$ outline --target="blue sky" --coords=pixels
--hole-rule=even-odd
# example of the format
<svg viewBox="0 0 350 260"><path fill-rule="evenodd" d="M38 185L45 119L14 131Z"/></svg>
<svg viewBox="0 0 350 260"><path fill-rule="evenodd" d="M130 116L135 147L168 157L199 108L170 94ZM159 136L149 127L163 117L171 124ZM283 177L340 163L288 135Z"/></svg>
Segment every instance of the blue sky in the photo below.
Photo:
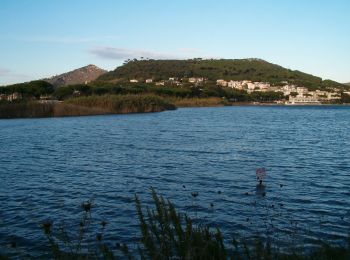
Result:
<svg viewBox="0 0 350 260"><path fill-rule="evenodd" d="M261 58L291 69L296 69L322 77L342 82L350 82L350 0L245 0L176 0L170 1L162 0L48 0L0 0L0 85L32 80L59 74L91 63L111 71L126 59L142 56L152 58L191 58L195 57L226 58Z"/></svg>

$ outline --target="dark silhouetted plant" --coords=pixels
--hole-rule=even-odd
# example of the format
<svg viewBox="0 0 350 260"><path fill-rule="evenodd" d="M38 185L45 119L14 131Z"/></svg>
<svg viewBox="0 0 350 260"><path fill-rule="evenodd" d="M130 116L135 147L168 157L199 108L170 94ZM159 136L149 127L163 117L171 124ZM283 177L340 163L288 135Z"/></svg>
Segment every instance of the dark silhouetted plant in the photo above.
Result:
<svg viewBox="0 0 350 260"><path fill-rule="evenodd" d="M178 258L181 259L226 259L227 255L222 236L219 228L212 232L208 226L201 226L193 224L193 220L185 214L179 214L171 202L156 194L155 189L151 189L155 209L147 208L145 215L143 212L139 198L135 195L136 206L142 235L141 240L142 244L139 248L141 258L162 259Z"/></svg>

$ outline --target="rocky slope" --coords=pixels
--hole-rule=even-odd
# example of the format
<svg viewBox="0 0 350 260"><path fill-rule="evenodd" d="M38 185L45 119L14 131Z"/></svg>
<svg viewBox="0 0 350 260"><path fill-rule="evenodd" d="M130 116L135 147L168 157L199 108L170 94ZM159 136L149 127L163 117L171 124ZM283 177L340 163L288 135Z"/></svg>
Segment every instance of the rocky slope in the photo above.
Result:
<svg viewBox="0 0 350 260"><path fill-rule="evenodd" d="M89 65L84 67L83 67L63 74L54 76L50 78L44 79L46 81L50 83L55 87L57 87L76 84L85 84L90 82L96 79L100 76L106 73L107 71L100 68L94 65Z"/></svg>

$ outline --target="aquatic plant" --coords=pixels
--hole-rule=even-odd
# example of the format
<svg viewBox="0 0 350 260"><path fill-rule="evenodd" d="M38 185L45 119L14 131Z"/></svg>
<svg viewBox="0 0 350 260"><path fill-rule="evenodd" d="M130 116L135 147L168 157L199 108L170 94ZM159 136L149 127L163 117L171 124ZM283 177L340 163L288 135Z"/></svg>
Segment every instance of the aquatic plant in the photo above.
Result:
<svg viewBox="0 0 350 260"><path fill-rule="evenodd" d="M158 196L152 187L151 191L155 209L147 208L146 214L143 212L139 198L135 195L136 207L139 218L142 236L141 240L142 244L139 248L140 258L161 259L168 259L172 258L187 259L226 259L227 256L222 235L219 229L212 230L207 226L203 226L195 225L190 217L185 214L181 214L177 212L174 206L169 200L165 200L162 196ZM192 196L196 197L199 193L193 193Z"/></svg>
<svg viewBox="0 0 350 260"><path fill-rule="evenodd" d="M54 259L115 259L118 255L131 259L252 259L350 259L350 235L347 247L333 246L322 241L316 250L307 252L294 250L293 239L289 242L292 251L280 250L278 240L269 234L271 225L266 225L267 234L257 235L250 239L248 238L242 239L237 236L232 238L224 238L219 228L213 228L207 225L199 224L188 215L177 211L174 205L159 194L151 187L152 206L143 207L139 198L135 194L135 202L140 228L140 236L135 245L137 250L130 250L125 243L115 243L115 247L110 247L104 240L105 229L108 225L106 220L96 222L92 215L94 203L91 199L81 203L81 218L78 224L77 234L73 234L64 224L56 226L55 221L48 219L41 223L43 233L47 239L51 254ZM283 217L280 213L276 215L270 214L266 215L267 218ZM273 210L278 206L277 202L273 208L271 204L266 204ZM199 193L191 192L193 198L197 197ZM286 237L280 238L288 241Z"/></svg>

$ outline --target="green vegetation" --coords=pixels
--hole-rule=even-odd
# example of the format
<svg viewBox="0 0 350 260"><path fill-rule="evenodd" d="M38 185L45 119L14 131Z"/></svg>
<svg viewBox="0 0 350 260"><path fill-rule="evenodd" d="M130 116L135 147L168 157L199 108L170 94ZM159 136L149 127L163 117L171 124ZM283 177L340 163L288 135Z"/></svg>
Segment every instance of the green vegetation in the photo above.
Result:
<svg viewBox="0 0 350 260"><path fill-rule="evenodd" d="M80 84L54 88L51 84L41 80L7 86L0 88L0 118L35 117L90 115L117 113L152 112L172 109L176 107L205 106L217 106L247 103L271 103L287 100L289 96L284 96L282 92L275 92L273 87L270 91L255 91L249 94L245 91L216 85L216 79L235 80L247 80L265 82L280 86L286 84L286 82L306 87L310 90L321 89L334 93L334 88L345 90L348 86L330 80L326 80L297 71L293 71L265 61L257 59L227 60L205 60L201 59L181 60L138 60L134 59L127 62L113 71L102 75L95 81L88 84ZM342 93L341 99L326 100L322 103L329 103L342 104L350 102L348 95ZM129 79L137 79L142 82L149 78L158 81L163 80L162 85L157 85L153 83L130 83ZM206 81L196 84L187 82L189 77L205 77ZM45 103L34 102L39 99L56 100ZM290 96L297 96L298 92L292 92ZM9 100L15 103L10 104L5 100ZM175 80L168 80L172 77L178 78ZM57 100L65 102L60 104Z"/></svg>
<svg viewBox="0 0 350 260"><path fill-rule="evenodd" d="M211 107L229 105L229 102L225 99L220 98L216 97L200 98L196 97L192 98L178 98L174 97L176 98L168 98L169 101L177 107Z"/></svg>
<svg viewBox="0 0 350 260"><path fill-rule="evenodd" d="M350 95L343 93L342 92L340 103L345 104L343 103L347 104L350 104Z"/></svg>
<svg viewBox="0 0 350 260"><path fill-rule="evenodd" d="M47 117L53 115L54 111L53 105L49 104L44 104L33 101L30 101L26 102L0 102L0 118L26 118L43 117Z"/></svg>
<svg viewBox="0 0 350 260"><path fill-rule="evenodd" d="M45 95L49 95L53 93L54 91L54 86L49 83L45 81L39 80L35 81L33 81L25 83L16 84L5 87L0 87L0 94L9 94L18 93L23 99L40 98L40 96Z"/></svg>
<svg viewBox="0 0 350 260"><path fill-rule="evenodd" d="M273 102L284 98L283 93L279 92L255 92L249 95L246 91L229 88L224 88L211 84L205 84L202 86L198 86L186 85L181 87L161 86L157 86L150 84L139 83L135 84L125 83L127 84L115 83L107 83L101 85L97 84L83 85L73 85L71 86L58 88L53 95L62 100L74 97L74 93L79 92L79 96L102 95L127 95L131 94L150 95L148 94L159 96L171 100L177 100L182 99L189 100L193 100L213 98L224 98L233 102Z"/></svg>
<svg viewBox="0 0 350 260"><path fill-rule="evenodd" d="M124 82L130 79L144 80L148 78L152 78L156 81L163 79L166 80L170 77L186 78L193 77L201 77L208 78L209 81L216 81L217 79L234 80L249 80L254 81L269 82L274 85L279 85L286 81L290 83L306 87L312 90L319 88L320 89L332 87L342 88L346 88L345 85L329 80L322 81L322 79L318 77L295 70L294 71L259 59L224 59L216 60L212 59L208 60L201 59L181 60L137 60L135 59L126 61L123 66L118 67L113 71L102 75L96 80L99 82Z"/></svg>
<svg viewBox="0 0 350 260"><path fill-rule="evenodd" d="M139 197L135 198L137 211L140 223L141 234L142 234L141 240L142 246L139 250L141 258L145 259L170 259L174 258L183 259L227 259L227 254L222 235L218 228L213 233L208 226L203 226L195 225L190 217L185 214L178 214L171 202L156 194L152 188L152 196L155 207L154 211L148 208L145 215L142 209Z"/></svg>
<svg viewBox="0 0 350 260"><path fill-rule="evenodd" d="M91 96L75 98L70 99L66 100L66 103L69 104L86 107L100 108L107 113L114 113L118 114L129 113L154 112L157 112L166 110L175 109L173 105L169 103L165 100L157 96L151 95L106 95L102 96Z"/></svg>
<svg viewBox="0 0 350 260"><path fill-rule="evenodd" d="M136 113L153 112L158 112L175 108L176 107L161 97L150 95L107 95L105 96L95 96L81 97L69 99L63 102L57 102L41 103L37 101L32 101L0 102L0 118L22 118L45 117L76 116L92 115L111 114Z"/></svg>

